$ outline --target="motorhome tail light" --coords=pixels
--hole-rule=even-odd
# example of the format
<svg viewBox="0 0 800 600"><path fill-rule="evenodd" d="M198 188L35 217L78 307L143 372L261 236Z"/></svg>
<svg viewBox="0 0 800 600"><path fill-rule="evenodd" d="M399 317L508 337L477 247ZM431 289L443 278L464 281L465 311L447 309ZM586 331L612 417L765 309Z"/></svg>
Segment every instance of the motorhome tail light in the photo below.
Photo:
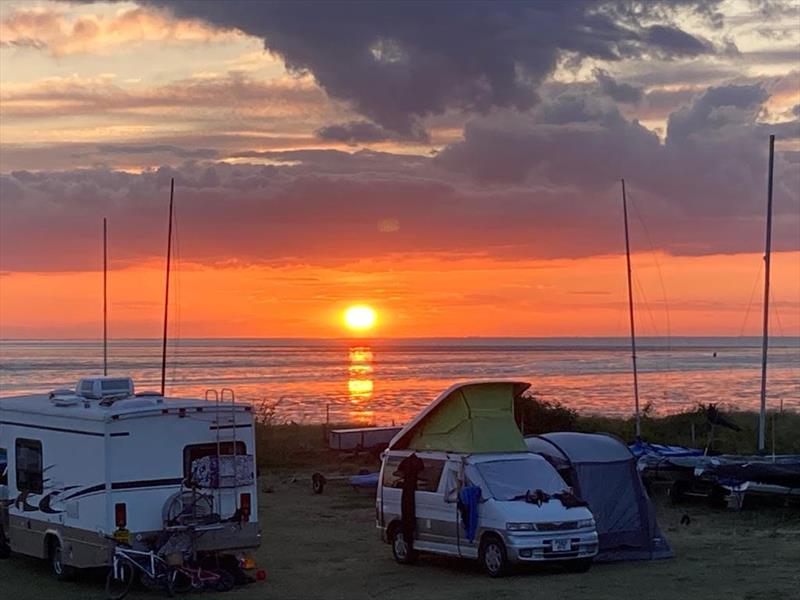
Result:
<svg viewBox="0 0 800 600"><path fill-rule="evenodd" d="M127 511L125 503L115 503L115 523L118 528L121 529L125 528L127 524Z"/></svg>
<svg viewBox="0 0 800 600"><path fill-rule="evenodd" d="M258 570L256 573L256 578L258 581L262 581L266 580L267 575L265 570L261 569L263 570Z"/></svg>
<svg viewBox="0 0 800 600"><path fill-rule="evenodd" d="M241 516L243 521L249 521L251 513L251 497L250 493L241 493L240 498Z"/></svg>

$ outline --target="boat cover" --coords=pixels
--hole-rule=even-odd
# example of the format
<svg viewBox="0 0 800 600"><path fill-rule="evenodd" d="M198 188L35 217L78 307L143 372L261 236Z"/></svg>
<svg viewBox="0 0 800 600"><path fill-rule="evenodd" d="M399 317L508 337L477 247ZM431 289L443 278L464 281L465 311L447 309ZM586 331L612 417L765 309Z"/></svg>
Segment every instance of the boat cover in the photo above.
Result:
<svg viewBox="0 0 800 600"><path fill-rule="evenodd" d="M429 450L458 452L462 453L515 452L526 451L524 439L515 422L513 413L514 399L529 387L528 383L503 381L484 381L456 384L443 393L395 436L389 446L390 450L409 449L418 451Z"/></svg>

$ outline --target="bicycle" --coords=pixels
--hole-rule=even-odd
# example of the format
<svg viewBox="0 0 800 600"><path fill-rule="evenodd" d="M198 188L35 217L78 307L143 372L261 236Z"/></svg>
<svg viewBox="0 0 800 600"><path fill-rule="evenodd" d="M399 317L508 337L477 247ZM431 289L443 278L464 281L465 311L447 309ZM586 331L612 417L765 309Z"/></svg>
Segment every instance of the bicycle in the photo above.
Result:
<svg viewBox="0 0 800 600"><path fill-rule="evenodd" d="M226 592L232 590L235 585L234 576L226 570L222 569L218 569L208 570L201 567L181 566L176 568L174 580L174 592L183 593L193 590L199 591L204 590L211 590L219 592Z"/></svg>
<svg viewBox="0 0 800 600"><path fill-rule="evenodd" d="M108 600L121 600L128 594L138 571L142 584L149 589L165 591L169 597L173 597L177 571L153 551L141 551L116 546L114 552L112 563L106 582L106 593Z"/></svg>

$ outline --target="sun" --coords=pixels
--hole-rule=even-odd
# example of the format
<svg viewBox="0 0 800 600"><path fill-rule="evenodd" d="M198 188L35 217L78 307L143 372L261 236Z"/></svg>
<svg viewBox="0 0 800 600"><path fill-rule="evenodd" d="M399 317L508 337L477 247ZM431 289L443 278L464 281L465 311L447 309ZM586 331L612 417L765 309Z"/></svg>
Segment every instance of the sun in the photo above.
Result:
<svg viewBox="0 0 800 600"><path fill-rule="evenodd" d="M371 307L364 305L355 305L348 308L344 314L344 321L347 327L354 331L363 332L367 331L373 328L376 322L377 318L376 312Z"/></svg>

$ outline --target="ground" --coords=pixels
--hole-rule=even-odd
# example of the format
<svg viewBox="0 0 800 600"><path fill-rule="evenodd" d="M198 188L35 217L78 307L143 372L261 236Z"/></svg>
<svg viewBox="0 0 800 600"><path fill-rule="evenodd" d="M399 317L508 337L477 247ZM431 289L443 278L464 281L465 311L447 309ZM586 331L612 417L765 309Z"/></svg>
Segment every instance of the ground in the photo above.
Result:
<svg viewBox="0 0 800 600"><path fill-rule="evenodd" d="M390 547L379 542L374 525L374 502L371 496L359 495L342 484L330 484L323 495L311 495L309 475L272 474L261 479L260 518L264 528L264 543L256 558L267 571L267 580L220 595L208 593L196 597L236 600L264 599L333 600L383 599L470 600L538 597L599 600L637 597L643 600L680 598L746 600L800 598L800 515L796 509L751 510L738 513L693 505L672 507L659 500L659 521L675 552L675 559L650 562L594 565L587 574L568 574L558 570L527 570L499 580L487 579L472 562L423 556L415 566L399 566L392 559ZM103 574L87 574L75 583L55 583L42 562L16 557L0 562L0 598L17 600L58 598L71 599L104 598ZM139 591L129 597L153 599L160 596ZM684 513L692 517L689 525L679 524Z"/></svg>

